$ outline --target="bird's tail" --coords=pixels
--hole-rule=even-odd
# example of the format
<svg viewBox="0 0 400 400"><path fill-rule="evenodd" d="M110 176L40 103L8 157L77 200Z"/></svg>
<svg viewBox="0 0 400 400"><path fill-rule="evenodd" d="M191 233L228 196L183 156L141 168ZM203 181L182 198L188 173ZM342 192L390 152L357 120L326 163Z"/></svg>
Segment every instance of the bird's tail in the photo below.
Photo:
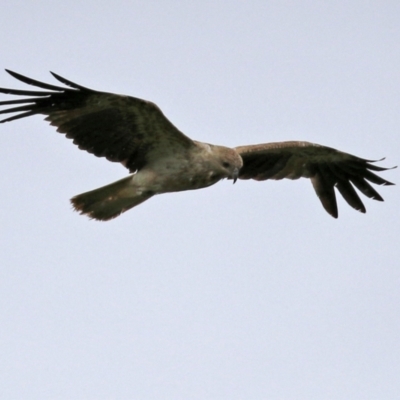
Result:
<svg viewBox="0 0 400 400"><path fill-rule="evenodd" d="M133 175L105 186L76 196L70 200L75 210L90 217L88 218L104 221L112 219L118 216L122 213L130 209L152 197L154 193L147 191L139 190L133 183Z"/></svg>

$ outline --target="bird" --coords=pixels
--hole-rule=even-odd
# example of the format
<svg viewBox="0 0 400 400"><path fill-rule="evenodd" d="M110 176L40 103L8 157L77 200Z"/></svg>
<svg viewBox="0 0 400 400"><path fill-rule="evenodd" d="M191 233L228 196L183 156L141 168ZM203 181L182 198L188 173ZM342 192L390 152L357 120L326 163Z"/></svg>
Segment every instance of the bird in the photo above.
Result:
<svg viewBox="0 0 400 400"><path fill-rule="evenodd" d="M130 96L97 91L72 82L51 71L51 75L64 86L43 83L7 69L6 70L12 77L24 83L44 90L21 90L0 88L0 93L25 97L19 99L0 101L0 107L11 106L0 110L0 114L13 114L0 121L4 123L39 114L44 115L47 121L82 150L113 162L120 163L129 170L129 175L113 183L75 196L70 200L75 210L95 220L107 221L159 194L206 188L224 179L233 180L253 180L257 181L306 178L310 179L313 187L324 209L334 218L339 217L335 191L336 189L351 207L365 214L366 209L356 190L369 198L380 201L384 200L368 182L379 185L394 185L375 173L391 169L378 166L374 163L381 160L368 160L325 146L304 141L288 141L239 146L233 148L196 141L185 135L166 118L160 108L152 102Z"/></svg>

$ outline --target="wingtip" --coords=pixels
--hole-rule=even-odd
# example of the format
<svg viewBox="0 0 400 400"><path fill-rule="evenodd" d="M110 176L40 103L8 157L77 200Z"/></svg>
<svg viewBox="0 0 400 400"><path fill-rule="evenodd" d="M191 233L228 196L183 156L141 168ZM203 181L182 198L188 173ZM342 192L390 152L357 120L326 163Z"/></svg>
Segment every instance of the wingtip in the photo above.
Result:
<svg viewBox="0 0 400 400"><path fill-rule="evenodd" d="M58 75L52 71L49 71L51 75L57 79L57 77L60 75Z"/></svg>
<svg viewBox="0 0 400 400"><path fill-rule="evenodd" d="M328 207L327 206L326 204L322 203L323 207L328 214L335 219L338 219L339 214L338 211L337 206L336 209Z"/></svg>
<svg viewBox="0 0 400 400"><path fill-rule="evenodd" d="M57 74L52 71L49 71L52 76L57 80L62 83L65 84L65 79L61 77L61 76Z"/></svg>
<svg viewBox="0 0 400 400"><path fill-rule="evenodd" d="M5 71L10 75L13 77L15 77L19 75L19 74L9 69L5 68Z"/></svg>
<svg viewBox="0 0 400 400"><path fill-rule="evenodd" d="M55 79L67 86L68 86L73 89L78 90L85 91L89 91L93 92L94 90L87 88L81 85L75 83L55 73L51 71L49 71Z"/></svg>

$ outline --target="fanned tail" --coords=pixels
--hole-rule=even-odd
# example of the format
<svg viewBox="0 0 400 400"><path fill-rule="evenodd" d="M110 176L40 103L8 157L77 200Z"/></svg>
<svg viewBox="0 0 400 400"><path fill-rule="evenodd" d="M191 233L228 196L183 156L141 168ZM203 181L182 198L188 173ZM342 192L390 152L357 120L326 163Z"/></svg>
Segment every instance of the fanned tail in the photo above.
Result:
<svg viewBox="0 0 400 400"><path fill-rule="evenodd" d="M136 206L152 197L154 193L150 191L145 191L139 190L133 182L134 177L130 176L113 183L91 191L74 196L71 200L74 209L81 214L86 214L89 218L102 221L106 221L117 217L122 213Z"/></svg>

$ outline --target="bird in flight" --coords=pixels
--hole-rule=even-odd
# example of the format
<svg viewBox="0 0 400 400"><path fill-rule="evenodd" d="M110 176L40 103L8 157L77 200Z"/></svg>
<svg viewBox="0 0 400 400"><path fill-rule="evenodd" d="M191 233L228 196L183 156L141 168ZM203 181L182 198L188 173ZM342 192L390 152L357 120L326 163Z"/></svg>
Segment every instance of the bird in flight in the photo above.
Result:
<svg viewBox="0 0 400 400"><path fill-rule="evenodd" d="M325 210L335 218L339 217L335 193L335 187L350 206L364 214L366 210L355 188L367 197L380 201L384 201L369 182L379 185L390 185L394 184L373 173L389 169L374 165L374 161L365 159L328 147L303 141L290 141L240 146L233 148L199 142L191 139L177 129L154 103L130 96L109 93L93 90L74 83L54 73L51 75L67 87L62 87L37 81L6 69L11 76L20 81L45 90L21 90L0 88L0 93L28 97L0 102L0 106L13 106L0 110L0 114L13 114L0 122L7 122L42 113L49 122L81 149L110 161L120 163L129 170L129 176L105 186L73 197L71 202L75 210L93 219L104 221L112 219L158 194L205 188L227 178L235 183L237 179L262 181L270 180L309 178Z"/></svg>

